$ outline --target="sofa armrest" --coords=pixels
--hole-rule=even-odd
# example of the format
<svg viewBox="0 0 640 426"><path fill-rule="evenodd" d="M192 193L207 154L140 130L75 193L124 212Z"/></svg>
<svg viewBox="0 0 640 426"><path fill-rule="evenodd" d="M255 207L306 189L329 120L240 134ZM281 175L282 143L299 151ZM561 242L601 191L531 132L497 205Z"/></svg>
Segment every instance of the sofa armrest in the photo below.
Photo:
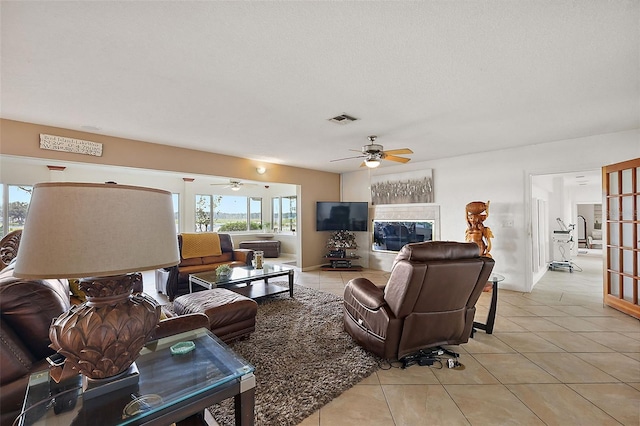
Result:
<svg viewBox="0 0 640 426"><path fill-rule="evenodd" d="M253 253L255 252L251 249L234 249L233 252L233 260L242 262L248 266L251 266L253 258Z"/></svg>
<svg viewBox="0 0 640 426"><path fill-rule="evenodd" d="M200 328L209 328L209 319L205 314L199 313L171 317L160 321L152 337L152 340L158 339L180 333Z"/></svg>
<svg viewBox="0 0 640 426"><path fill-rule="evenodd" d="M384 293L383 289L379 288L369 280L365 278L356 278L349 281L346 286L344 298L356 300L360 304L365 307L372 310L376 310L385 305Z"/></svg>

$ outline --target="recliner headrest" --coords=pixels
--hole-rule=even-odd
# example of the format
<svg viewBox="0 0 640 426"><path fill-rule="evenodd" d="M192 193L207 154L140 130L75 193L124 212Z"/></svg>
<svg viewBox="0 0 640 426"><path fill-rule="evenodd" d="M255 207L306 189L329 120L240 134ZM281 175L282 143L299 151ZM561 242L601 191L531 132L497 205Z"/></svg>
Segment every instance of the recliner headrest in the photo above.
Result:
<svg viewBox="0 0 640 426"><path fill-rule="evenodd" d="M397 255L394 261L394 265L401 260L405 260L413 262L424 262L434 260L461 259L468 258L476 258L480 257L480 250L477 244L470 242L436 241L428 241L430 242L413 243L405 245Z"/></svg>

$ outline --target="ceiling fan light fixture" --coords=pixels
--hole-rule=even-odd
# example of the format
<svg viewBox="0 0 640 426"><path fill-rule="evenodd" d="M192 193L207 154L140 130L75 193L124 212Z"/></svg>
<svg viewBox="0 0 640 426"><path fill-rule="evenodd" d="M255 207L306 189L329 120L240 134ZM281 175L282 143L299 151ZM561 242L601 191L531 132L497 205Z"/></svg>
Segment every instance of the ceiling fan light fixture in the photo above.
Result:
<svg viewBox="0 0 640 426"><path fill-rule="evenodd" d="M231 188L231 190L235 191L239 191L241 189L240 185L233 185Z"/></svg>
<svg viewBox="0 0 640 426"><path fill-rule="evenodd" d="M380 164L381 163L380 159L376 158L369 158L364 161L366 166L370 168L377 168Z"/></svg>

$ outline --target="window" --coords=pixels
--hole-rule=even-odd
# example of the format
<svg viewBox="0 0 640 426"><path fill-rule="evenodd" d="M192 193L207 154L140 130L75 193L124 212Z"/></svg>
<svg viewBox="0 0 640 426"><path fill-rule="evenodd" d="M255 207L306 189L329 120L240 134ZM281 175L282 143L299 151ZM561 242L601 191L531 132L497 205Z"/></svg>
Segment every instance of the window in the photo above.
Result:
<svg viewBox="0 0 640 426"><path fill-rule="evenodd" d="M1 235L5 235L14 230L23 229L28 209L33 188L32 186L10 185L1 185L2 189L0 197L0 209L2 214L0 219Z"/></svg>
<svg viewBox="0 0 640 426"><path fill-rule="evenodd" d="M175 193L172 193L172 197L174 214L176 233L180 233L180 224L179 203L179 194Z"/></svg>
<svg viewBox="0 0 640 426"><path fill-rule="evenodd" d="M248 228L248 197L224 195L226 196L219 196L220 201L214 211L214 229L221 232L240 231L246 231Z"/></svg>
<svg viewBox="0 0 640 426"><path fill-rule="evenodd" d="M280 228L280 198L275 196L272 200L272 227L274 231L278 231Z"/></svg>
<svg viewBox="0 0 640 426"><path fill-rule="evenodd" d="M286 232L295 232L297 220L297 196L286 196L284 197L274 197L272 200L272 217L274 230L275 229Z"/></svg>
<svg viewBox="0 0 640 426"><path fill-rule="evenodd" d="M214 201L212 195L206 195L198 194L195 198L195 232L205 232L213 230L213 215Z"/></svg>
<svg viewBox="0 0 640 426"><path fill-rule="evenodd" d="M261 229L262 223L262 199L258 197L250 197L223 195L196 195L196 232L205 232L209 231L218 232L232 232L254 230Z"/></svg>
<svg viewBox="0 0 640 426"><path fill-rule="evenodd" d="M262 229L262 198L256 197L249 197L249 211L250 223L249 230L258 230Z"/></svg>

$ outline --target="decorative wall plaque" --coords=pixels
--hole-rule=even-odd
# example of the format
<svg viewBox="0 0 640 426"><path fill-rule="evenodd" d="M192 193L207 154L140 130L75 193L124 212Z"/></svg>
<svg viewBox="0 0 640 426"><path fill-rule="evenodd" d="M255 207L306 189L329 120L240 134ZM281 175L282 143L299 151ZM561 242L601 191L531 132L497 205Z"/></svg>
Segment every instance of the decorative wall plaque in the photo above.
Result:
<svg viewBox="0 0 640 426"><path fill-rule="evenodd" d="M59 151L96 156L102 156L102 144L94 142L53 135L40 134L40 148L43 149Z"/></svg>
<svg viewBox="0 0 640 426"><path fill-rule="evenodd" d="M434 203L433 188L432 169L395 174L371 176L371 201L373 205L382 204Z"/></svg>

